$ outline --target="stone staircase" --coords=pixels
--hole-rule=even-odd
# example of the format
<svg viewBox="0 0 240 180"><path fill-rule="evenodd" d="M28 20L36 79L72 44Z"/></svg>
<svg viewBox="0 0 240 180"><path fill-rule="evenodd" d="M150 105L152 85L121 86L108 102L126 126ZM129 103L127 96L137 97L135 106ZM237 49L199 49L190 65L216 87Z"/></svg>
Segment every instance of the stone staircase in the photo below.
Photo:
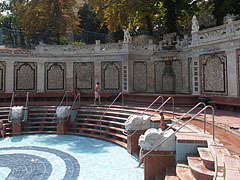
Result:
<svg viewBox="0 0 240 180"><path fill-rule="evenodd" d="M56 111L56 106L41 106L37 107L30 107L28 113L28 121L22 123L22 134L26 134L45 133L55 133L57 132L56 125L57 127L57 122L54 118Z"/></svg>
<svg viewBox="0 0 240 180"><path fill-rule="evenodd" d="M113 142L122 146L125 147L127 146L127 137L123 133L125 129L125 122L131 113L127 110L125 111L121 110L119 111L115 109L109 109L106 113L105 111L106 107L86 107L88 108L81 107L81 109L78 109L76 117L74 121L70 123L66 131L66 134L70 134L84 136L93 137Z"/></svg>
<svg viewBox="0 0 240 180"><path fill-rule="evenodd" d="M215 142L210 140L210 142L208 139L208 147L198 147L197 149L199 156L188 156L187 158L187 162L184 163L178 162L176 166L176 177L180 179L181 180L211 180L215 178L217 180L236 180L240 178L240 158L236 156L231 155L228 151L223 145L216 141Z"/></svg>
<svg viewBox="0 0 240 180"><path fill-rule="evenodd" d="M12 132L12 126L10 122L8 120L10 108L8 107L0 107L0 119L3 123L5 125L5 129L6 133L5 131L5 136L10 136Z"/></svg>

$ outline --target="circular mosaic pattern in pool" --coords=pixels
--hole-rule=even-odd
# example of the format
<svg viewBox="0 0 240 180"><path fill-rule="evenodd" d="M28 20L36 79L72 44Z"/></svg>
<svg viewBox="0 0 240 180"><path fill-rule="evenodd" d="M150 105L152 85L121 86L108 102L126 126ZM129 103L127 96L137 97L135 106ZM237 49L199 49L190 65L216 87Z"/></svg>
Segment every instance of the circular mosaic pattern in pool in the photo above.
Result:
<svg viewBox="0 0 240 180"><path fill-rule="evenodd" d="M93 138L79 136L69 135L43 134L36 134L32 135L23 135L4 138L0 138L0 180L4 179L11 180L114 180L144 180L144 168L134 168L138 163L136 157L130 155L125 148L122 147L110 142Z"/></svg>
<svg viewBox="0 0 240 180"><path fill-rule="evenodd" d="M29 179L30 180L38 179L47 180L50 175L52 171L52 167L48 160L37 156L25 154L17 154L13 153L15 154L8 154L0 155L0 166L5 167L7 167L11 169L11 173L9 175L6 179L13 180L17 180L21 179L25 180ZM63 180L75 180L79 177L80 166L78 162L74 157L67 153L63 152L59 150L42 147L28 146L25 146L21 147L12 147L0 148L0 151L4 151L6 152L10 150L15 150L13 151L22 150L32 150L37 152L38 151L48 152L60 157L65 163L66 167L66 172L64 177Z"/></svg>

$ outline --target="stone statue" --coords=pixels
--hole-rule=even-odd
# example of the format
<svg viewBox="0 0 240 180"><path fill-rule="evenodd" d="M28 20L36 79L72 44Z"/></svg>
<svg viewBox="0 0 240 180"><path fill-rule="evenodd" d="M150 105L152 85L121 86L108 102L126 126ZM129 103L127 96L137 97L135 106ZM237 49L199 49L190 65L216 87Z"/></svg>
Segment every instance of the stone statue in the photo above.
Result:
<svg viewBox="0 0 240 180"><path fill-rule="evenodd" d="M128 43L132 41L130 34L128 29L124 29L124 41L122 42L127 43Z"/></svg>
<svg viewBox="0 0 240 180"><path fill-rule="evenodd" d="M199 24L197 19L195 15L194 15L192 19L192 32L191 30L192 34L194 32L198 32L199 30Z"/></svg>
<svg viewBox="0 0 240 180"><path fill-rule="evenodd" d="M10 115L10 120L12 121L16 121L14 120L19 121L23 119L23 106L14 106L11 108Z"/></svg>
<svg viewBox="0 0 240 180"><path fill-rule="evenodd" d="M172 129L170 129L166 131L162 131L161 128L157 129L153 128L150 128L143 134L139 137L138 143L141 148L148 151L153 149L154 148L155 148L154 151L175 151L176 149L176 142L174 132ZM160 146L158 146L161 142L163 142ZM165 142L162 141L166 141L167 142Z"/></svg>
<svg viewBox="0 0 240 180"><path fill-rule="evenodd" d="M150 126L150 116L146 115L139 116L137 115L133 115L129 116L129 117L125 123L125 128L127 131L134 130L144 130L149 128Z"/></svg>
<svg viewBox="0 0 240 180"><path fill-rule="evenodd" d="M63 118L61 119L66 118L69 116L70 112L71 106L59 106L58 108L57 106L56 113L56 117L59 118Z"/></svg>

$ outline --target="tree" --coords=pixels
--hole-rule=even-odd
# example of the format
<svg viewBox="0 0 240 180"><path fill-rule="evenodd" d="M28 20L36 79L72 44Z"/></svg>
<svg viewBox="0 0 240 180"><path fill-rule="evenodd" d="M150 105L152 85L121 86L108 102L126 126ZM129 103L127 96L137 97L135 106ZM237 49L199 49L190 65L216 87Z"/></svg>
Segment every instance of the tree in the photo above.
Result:
<svg viewBox="0 0 240 180"><path fill-rule="evenodd" d="M101 22L99 18L97 18L96 12L92 9L90 5L85 3L80 9L78 13L80 21L79 25L81 29L83 29L89 31L101 33L108 33L107 26L106 28L105 24L101 25Z"/></svg>
<svg viewBox="0 0 240 180"><path fill-rule="evenodd" d="M17 2L15 10L16 12L17 18L21 25L22 29L28 33L40 33L38 32L46 33L53 37L55 41L59 44L60 42L60 37L65 35L66 31L70 29L75 32L79 32L78 21L77 15L74 13L73 8L75 4L75 0L22 0L21 2Z"/></svg>

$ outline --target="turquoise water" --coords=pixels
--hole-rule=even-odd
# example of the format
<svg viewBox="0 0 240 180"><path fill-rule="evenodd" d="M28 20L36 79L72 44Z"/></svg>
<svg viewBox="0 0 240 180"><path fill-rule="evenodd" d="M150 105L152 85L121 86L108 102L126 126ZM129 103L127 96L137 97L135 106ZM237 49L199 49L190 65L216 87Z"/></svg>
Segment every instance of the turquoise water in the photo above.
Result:
<svg viewBox="0 0 240 180"><path fill-rule="evenodd" d="M119 146L113 143L93 138L69 135L59 135L51 134L49 135L41 134L35 135L26 135L11 137L3 139L0 139L1 146L0 147L0 179L23 180L29 179L34 180L34 179L65 180L75 179L82 180L144 180L144 175L143 168L134 168L138 163L136 159L128 153L126 149Z"/></svg>

